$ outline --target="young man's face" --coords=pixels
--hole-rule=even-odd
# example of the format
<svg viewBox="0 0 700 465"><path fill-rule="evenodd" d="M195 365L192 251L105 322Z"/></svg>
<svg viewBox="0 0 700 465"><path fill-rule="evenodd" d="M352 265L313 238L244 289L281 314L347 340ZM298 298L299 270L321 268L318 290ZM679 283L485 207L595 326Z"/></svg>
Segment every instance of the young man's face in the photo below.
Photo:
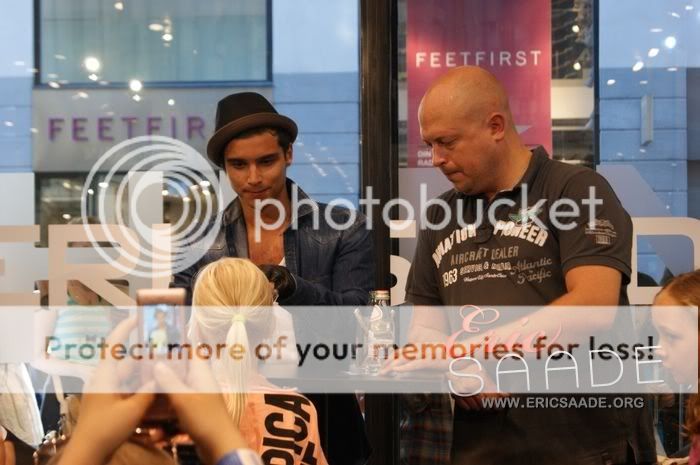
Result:
<svg viewBox="0 0 700 465"><path fill-rule="evenodd" d="M286 192L286 170L292 161L292 147L285 153L279 145L277 135L267 132L240 139L233 139L224 149L224 164L227 175L234 190L245 205L254 208L256 200L273 199L282 199Z"/></svg>

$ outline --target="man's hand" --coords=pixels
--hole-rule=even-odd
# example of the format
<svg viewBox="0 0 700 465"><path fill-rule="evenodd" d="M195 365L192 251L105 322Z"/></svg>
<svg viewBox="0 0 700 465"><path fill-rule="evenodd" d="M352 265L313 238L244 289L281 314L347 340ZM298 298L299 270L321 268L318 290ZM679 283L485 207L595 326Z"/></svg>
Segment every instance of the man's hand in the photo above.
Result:
<svg viewBox="0 0 700 465"><path fill-rule="evenodd" d="M383 375L388 374L391 372L410 372L422 370L438 371L442 373L446 373L449 365L449 360L445 358L429 357L423 358L420 351L411 350L404 347L390 353L385 364L378 374Z"/></svg>
<svg viewBox="0 0 700 465"><path fill-rule="evenodd" d="M293 275L286 267L278 265L269 265L259 265L259 267L264 273L269 281L272 282L280 300L284 300L293 294L296 289L296 281Z"/></svg>

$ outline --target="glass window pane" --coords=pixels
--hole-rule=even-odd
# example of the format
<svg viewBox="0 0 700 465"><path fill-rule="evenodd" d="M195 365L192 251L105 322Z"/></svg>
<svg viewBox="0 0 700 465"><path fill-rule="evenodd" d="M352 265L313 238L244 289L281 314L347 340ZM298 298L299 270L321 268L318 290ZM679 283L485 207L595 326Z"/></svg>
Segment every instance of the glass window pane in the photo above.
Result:
<svg viewBox="0 0 700 465"><path fill-rule="evenodd" d="M263 81L268 79L269 34L268 2L259 0L211 0L204 2L189 0L172 1L166 0L139 1L45 0L41 2L41 48L40 79L42 83L55 82L61 84L72 83L111 82L124 83L136 78L142 82L249 81Z"/></svg>
<svg viewBox="0 0 700 465"><path fill-rule="evenodd" d="M696 162L700 148L697 136L700 118L700 106L695 95L700 84L700 62L697 58L700 1L675 2L649 0L638 14L629 14L639 6L631 0L602 0L600 4L599 37L600 44L599 61L600 157L602 167L614 173L623 167L632 174L618 180L616 187L623 196L632 198L630 212L633 216L680 217L700 215L695 201L700 183ZM674 275L693 269L691 243L679 236L645 237L638 245L639 272L659 284Z"/></svg>

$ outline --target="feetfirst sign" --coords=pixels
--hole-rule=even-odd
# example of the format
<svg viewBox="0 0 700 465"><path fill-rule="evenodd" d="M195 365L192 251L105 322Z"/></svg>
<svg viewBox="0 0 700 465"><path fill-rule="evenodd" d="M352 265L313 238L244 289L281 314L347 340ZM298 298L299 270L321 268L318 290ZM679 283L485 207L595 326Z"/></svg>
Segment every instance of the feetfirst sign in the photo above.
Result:
<svg viewBox="0 0 700 465"><path fill-rule="evenodd" d="M115 145L130 138L151 135L167 136L188 144L204 155L207 141L214 131L214 121L217 102L226 95L245 90L258 92L272 100L271 88L242 89L226 87L222 88L193 88L183 89L147 88L139 93L139 99L134 99L134 93L124 89L37 89L33 90L32 125L33 166L35 172L89 172L97 160Z"/></svg>
<svg viewBox="0 0 700 465"><path fill-rule="evenodd" d="M443 0L437 1L407 0L407 37L406 55L408 110L408 167L432 167L431 152L421 140L417 114L420 100L432 81L452 68L468 65L486 68L495 74L507 90L514 119L523 140L528 145L543 145L551 155L552 140L551 111L551 0L493 0L486 2L479 0Z"/></svg>
<svg viewBox="0 0 700 465"><path fill-rule="evenodd" d="M105 116L93 118L75 116L70 118L62 117L49 117L47 122L48 130L48 141L53 142L63 137L67 137L74 142L111 142L144 135L163 135L177 139L190 141L198 139L205 139L211 128L206 128L205 118L201 116L188 116L184 117L170 116Z"/></svg>

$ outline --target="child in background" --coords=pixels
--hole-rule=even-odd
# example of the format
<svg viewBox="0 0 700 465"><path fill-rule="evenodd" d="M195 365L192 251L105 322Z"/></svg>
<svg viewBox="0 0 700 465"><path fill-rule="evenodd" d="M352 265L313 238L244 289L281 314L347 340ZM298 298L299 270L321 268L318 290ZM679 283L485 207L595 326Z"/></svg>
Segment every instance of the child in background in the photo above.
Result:
<svg viewBox="0 0 700 465"><path fill-rule="evenodd" d="M691 306L696 307L700 305L700 269L676 277L666 284L655 298L652 314L654 323L659 332L661 350L659 352L663 360L664 365L672 374L678 384L692 384L697 382L698 367L688 362L688 355L693 354L692 360L699 360L694 357L699 355L700 349L697 344L698 340L691 331L700 336L700 327L697 317L697 312L673 312L672 319L662 307L675 306ZM689 465L700 465L700 399L696 393L688 401L685 428L691 441Z"/></svg>

